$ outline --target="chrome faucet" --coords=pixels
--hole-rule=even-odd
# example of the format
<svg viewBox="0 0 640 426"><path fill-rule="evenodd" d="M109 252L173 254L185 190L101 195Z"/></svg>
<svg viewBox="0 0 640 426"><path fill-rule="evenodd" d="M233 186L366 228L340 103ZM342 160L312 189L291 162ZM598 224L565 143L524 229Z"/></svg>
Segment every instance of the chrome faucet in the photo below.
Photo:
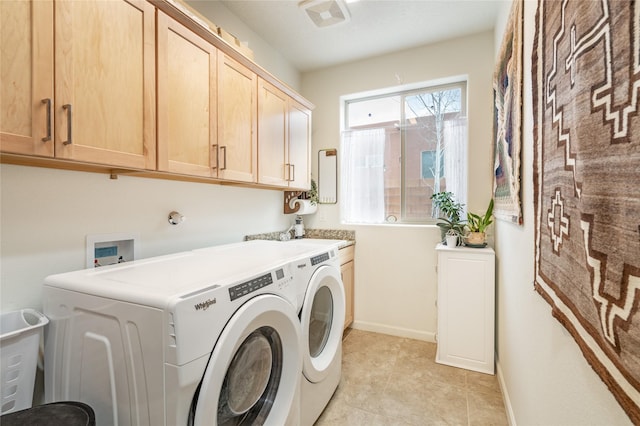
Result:
<svg viewBox="0 0 640 426"><path fill-rule="evenodd" d="M295 226L295 224L290 227L290 228L283 232L279 234L279 237L280 241L287 241L291 240L292 236L292 234L291 234Z"/></svg>

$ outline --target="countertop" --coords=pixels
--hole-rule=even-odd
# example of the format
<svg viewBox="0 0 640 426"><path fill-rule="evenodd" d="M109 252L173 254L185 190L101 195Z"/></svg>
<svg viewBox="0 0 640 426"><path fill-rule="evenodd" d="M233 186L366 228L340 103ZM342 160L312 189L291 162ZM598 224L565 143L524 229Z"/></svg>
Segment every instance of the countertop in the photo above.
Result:
<svg viewBox="0 0 640 426"><path fill-rule="evenodd" d="M355 231L349 230L323 229L317 229L307 228L305 231L305 235L303 239L320 239L343 240L347 243L340 247L341 248L347 247L355 244ZM254 240L280 240L280 235L287 231L277 231L268 233L249 235L245 236L245 241Z"/></svg>

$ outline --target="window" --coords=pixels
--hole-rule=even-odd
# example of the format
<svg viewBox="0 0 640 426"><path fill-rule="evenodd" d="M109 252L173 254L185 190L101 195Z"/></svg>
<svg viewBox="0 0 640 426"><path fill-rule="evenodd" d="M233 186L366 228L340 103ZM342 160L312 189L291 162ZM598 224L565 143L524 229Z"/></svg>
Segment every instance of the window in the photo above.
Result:
<svg viewBox="0 0 640 426"><path fill-rule="evenodd" d="M466 82L396 92L383 95L357 98L351 97L345 101L344 130L342 134L342 220L348 223L434 223L436 212L432 210L431 194L443 191L452 191L459 202L466 203L467 153Z"/></svg>

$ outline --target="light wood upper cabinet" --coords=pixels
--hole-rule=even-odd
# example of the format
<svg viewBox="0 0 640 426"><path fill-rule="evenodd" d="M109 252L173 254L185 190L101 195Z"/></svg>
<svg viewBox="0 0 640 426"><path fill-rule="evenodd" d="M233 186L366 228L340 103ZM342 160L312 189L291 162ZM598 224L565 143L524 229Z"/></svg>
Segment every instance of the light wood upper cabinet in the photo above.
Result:
<svg viewBox="0 0 640 426"><path fill-rule="evenodd" d="M289 103L289 139L288 160L292 170L292 174L289 178L289 187L297 189L308 190L311 186L310 178L311 174L311 120L312 114L310 109L291 99Z"/></svg>
<svg viewBox="0 0 640 426"><path fill-rule="evenodd" d="M219 166L218 177L224 179L245 182L257 182L257 75L252 71L220 50L218 56L218 162Z"/></svg>
<svg viewBox="0 0 640 426"><path fill-rule="evenodd" d="M158 72L157 96L158 104L158 170L198 176L217 177L217 104L216 79L217 49L212 45L163 13L157 13Z"/></svg>
<svg viewBox="0 0 640 426"><path fill-rule="evenodd" d="M311 111L265 80L258 78L258 148L259 152L258 161L259 183L267 184L306 190L310 188L310 139Z"/></svg>
<svg viewBox="0 0 640 426"><path fill-rule="evenodd" d="M291 170L287 160L288 156L288 97L283 92L259 77L258 82L258 183L288 187L288 181Z"/></svg>
<svg viewBox="0 0 640 426"><path fill-rule="evenodd" d="M145 169L156 169L155 98L155 7L143 0L86 1L60 0L54 3L55 7L55 141L56 157L117 166Z"/></svg>
<svg viewBox="0 0 640 426"><path fill-rule="evenodd" d="M195 21L168 0L0 0L0 158L2 162L117 174L135 170L140 175L201 181L211 178L244 184L306 190L310 188L310 162L311 104L243 55L234 50L206 27Z"/></svg>
<svg viewBox="0 0 640 426"><path fill-rule="evenodd" d="M36 0L32 1L2 1L0 3L0 149L4 152L43 156L54 156L54 146L52 134L51 111L54 93L53 84L53 1Z"/></svg>

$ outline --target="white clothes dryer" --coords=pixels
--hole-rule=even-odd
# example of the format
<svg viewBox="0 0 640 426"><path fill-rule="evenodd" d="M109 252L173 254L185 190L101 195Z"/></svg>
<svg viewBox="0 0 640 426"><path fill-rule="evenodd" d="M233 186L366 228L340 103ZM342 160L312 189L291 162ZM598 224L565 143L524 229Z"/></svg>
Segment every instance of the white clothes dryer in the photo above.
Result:
<svg viewBox="0 0 640 426"><path fill-rule="evenodd" d="M315 247L306 257L293 262L294 278L298 286L299 295L304 294L303 300L299 314L302 330L302 351L303 363L300 396L300 425L305 426L313 425L327 405L338 386L341 375L343 325L345 318L345 295L337 251L340 245L346 242L341 240L312 240Z"/></svg>
<svg viewBox="0 0 640 426"><path fill-rule="evenodd" d="M290 264L273 257L251 258L257 244L246 242L199 252L195 251L46 277L44 288L44 312L51 321L45 336L45 397L47 401L74 400L85 402L94 409L98 426L159 425L299 425L299 389L302 366L300 324L297 315L297 293Z"/></svg>

